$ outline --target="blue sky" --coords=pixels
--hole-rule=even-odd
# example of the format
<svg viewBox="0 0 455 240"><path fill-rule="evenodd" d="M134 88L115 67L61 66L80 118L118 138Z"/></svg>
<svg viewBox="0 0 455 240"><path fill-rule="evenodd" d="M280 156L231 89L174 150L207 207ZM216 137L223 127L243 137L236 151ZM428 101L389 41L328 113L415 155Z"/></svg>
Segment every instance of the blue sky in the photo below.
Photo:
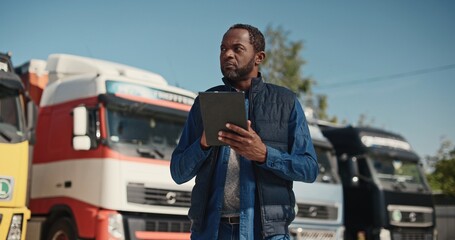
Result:
<svg viewBox="0 0 455 240"><path fill-rule="evenodd" d="M237 23L249 23L263 30L269 25L282 27L289 32L289 40L305 42L302 57L308 62L303 68L303 75L312 77L319 84L313 89L316 93L328 95L329 114L355 124L361 114L366 114L368 122L373 121L373 125L402 134L411 144L420 156L434 155L440 145L441 136L455 141L455 47L455 2L449 0L353 1L238 1L133 0L129 1L2 1L0 51L12 51L15 66L33 58L44 59L51 53L66 53L109 60L149 70L163 75L169 83L197 92L220 83L221 76L218 58L221 37L230 25Z"/></svg>

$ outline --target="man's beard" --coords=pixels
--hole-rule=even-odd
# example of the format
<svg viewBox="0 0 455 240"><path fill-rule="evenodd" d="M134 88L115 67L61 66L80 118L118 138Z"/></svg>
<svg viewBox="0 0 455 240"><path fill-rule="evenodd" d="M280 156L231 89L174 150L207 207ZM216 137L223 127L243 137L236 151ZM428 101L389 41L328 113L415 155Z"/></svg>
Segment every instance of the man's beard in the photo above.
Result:
<svg viewBox="0 0 455 240"><path fill-rule="evenodd" d="M253 57L248 63L248 64L243 67L232 70L229 70L225 71L222 66L221 69L223 76L229 79L234 82L238 82L244 80L246 80L247 76L251 73L254 68L255 64L255 58Z"/></svg>

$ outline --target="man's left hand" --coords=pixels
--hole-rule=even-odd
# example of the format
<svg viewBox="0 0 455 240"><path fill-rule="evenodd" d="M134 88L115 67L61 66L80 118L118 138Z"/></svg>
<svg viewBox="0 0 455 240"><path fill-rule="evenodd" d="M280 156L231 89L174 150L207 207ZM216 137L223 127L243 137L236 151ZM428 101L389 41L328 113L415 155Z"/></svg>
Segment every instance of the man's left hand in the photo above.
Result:
<svg viewBox="0 0 455 240"><path fill-rule="evenodd" d="M267 150L265 145L257 134L251 127L251 121L248 120L248 129L246 130L236 125L228 123L226 127L233 132L220 131L218 134L218 139L223 142L229 145L237 153L250 160L256 161L261 163L265 162Z"/></svg>

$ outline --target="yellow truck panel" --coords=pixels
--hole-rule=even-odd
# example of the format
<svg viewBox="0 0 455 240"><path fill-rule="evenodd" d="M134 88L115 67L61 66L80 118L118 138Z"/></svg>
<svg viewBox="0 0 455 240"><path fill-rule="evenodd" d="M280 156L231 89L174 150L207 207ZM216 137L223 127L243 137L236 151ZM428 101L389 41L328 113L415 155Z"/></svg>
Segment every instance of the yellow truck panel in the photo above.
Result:
<svg viewBox="0 0 455 240"><path fill-rule="evenodd" d="M0 143L0 239L7 239L8 234L12 233L15 231L21 231L21 239L25 239L25 232L27 221L30 217L30 212L25 205L27 189L28 163L28 141L24 141L19 143Z"/></svg>

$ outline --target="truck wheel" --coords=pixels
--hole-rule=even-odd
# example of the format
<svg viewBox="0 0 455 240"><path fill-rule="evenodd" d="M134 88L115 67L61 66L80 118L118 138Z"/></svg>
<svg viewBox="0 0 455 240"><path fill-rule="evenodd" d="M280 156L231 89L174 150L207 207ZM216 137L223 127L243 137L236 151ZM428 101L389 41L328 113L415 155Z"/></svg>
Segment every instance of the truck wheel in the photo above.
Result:
<svg viewBox="0 0 455 240"><path fill-rule="evenodd" d="M47 240L76 240L77 238L76 231L73 223L70 218L64 217L65 218L60 218L53 223L47 236Z"/></svg>

